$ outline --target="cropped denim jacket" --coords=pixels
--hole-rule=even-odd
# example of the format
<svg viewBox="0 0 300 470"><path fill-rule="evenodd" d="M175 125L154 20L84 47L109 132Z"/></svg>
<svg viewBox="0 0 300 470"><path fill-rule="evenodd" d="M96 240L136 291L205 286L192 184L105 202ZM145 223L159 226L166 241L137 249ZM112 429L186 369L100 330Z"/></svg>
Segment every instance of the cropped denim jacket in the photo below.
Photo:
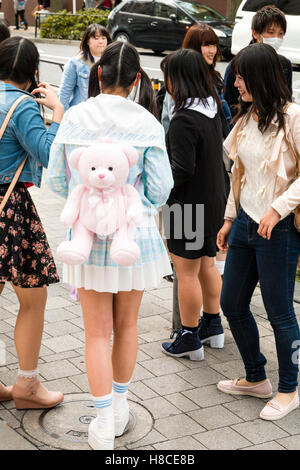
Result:
<svg viewBox="0 0 300 470"><path fill-rule="evenodd" d="M84 60L82 55L79 55L69 60L69 62L65 65L59 93L59 98L64 107L65 111L69 109L72 106L79 104L79 103L88 99L88 89L90 70L92 63Z"/></svg>
<svg viewBox="0 0 300 470"><path fill-rule="evenodd" d="M17 107L14 112L0 141L0 184L9 183L13 178L19 165L28 154L28 158L18 180L22 182L31 182L39 187L41 183L42 171L42 167L47 167L49 158L50 148L60 125L52 122L47 132L38 104L30 94L4 82L0 82L0 127L14 101L22 94L28 95L28 99L24 99Z"/></svg>

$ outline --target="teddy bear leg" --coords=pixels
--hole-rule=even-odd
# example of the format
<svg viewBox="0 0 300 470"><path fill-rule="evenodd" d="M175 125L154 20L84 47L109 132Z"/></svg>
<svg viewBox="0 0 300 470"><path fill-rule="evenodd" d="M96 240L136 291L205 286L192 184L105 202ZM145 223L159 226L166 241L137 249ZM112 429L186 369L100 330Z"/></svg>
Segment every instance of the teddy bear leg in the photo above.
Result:
<svg viewBox="0 0 300 470"><path fill-rule="evenodd" d="M88 259L93 243L94 233L89 230L78 221L72 226L72 237L70 241L63 241L58 247L57 251L57 255L58 259L64 263L72 265L82 264Z"/></svg>
<svg viewBox="0 0 300 470"><path fill-rule="evenodd" d="M118 264L124 266L128 266L132 265L136 263L140 256L140 249L138 245L134 240L135 226L134 224L128 224L125 226L120 228L115 234L111 245L110 254L111 258Z"/></svg>

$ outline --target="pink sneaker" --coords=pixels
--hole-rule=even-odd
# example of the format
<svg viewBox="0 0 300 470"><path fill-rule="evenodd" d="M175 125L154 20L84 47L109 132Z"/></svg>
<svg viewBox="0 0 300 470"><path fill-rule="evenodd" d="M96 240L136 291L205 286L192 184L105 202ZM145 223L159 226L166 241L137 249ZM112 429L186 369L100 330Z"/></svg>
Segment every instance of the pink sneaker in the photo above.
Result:
<svg viewBox="0 0 300 470"><path fill-rule="evenodd" d="M240 379L236 379L234 380L227 380L221 381L217 384L217 388L221 391L228 394L237 395L247 395L259 398L270 398L272 395L272 386L269 380L267 379L260 383L256 385L250 386L238 386L237 383Z"/></svg>
<svg viewBox="0 0 300 470"><path fill-rule="evenodd" d="M277 420L282 418L288 414L292 411L299 407L299 397L298 390L291 402L286 406L281 405L278 401L274 400L270 400L260 413L260 418L264 419L265 420Z"/></svg>

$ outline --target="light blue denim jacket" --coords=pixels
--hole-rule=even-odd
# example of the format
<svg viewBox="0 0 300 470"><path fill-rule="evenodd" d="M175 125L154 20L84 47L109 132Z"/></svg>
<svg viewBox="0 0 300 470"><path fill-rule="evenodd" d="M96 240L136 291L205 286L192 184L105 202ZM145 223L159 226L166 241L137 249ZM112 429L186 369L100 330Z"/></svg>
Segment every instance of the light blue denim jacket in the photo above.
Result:
<svg viewBox="0 0 300 470"><path fill-rule="evenodd" d="M81 55L78 55L68 61L64 68L64 70L59 92L59 98L64 107L65 111L69 109L72 106L79 104L79 103L88 99L88 89L90 70L92 63L85 61Z"/></svg>
<svg viewBox="0 0 300 470"><path fill-rule="evenodd" d="M18 167L28 154L28 158L18 180L22 182L31 182L39 187L41 183L42 171L42 167L48 167L50 148L60 125L53 122L47 131L38 105L30 94L4 82L0 82L0 127L13 103L20 95L24 94L28 95L28 99L24 99L17 107L14 112L0 141L0 184L9 183L13 178Z"/></svg>

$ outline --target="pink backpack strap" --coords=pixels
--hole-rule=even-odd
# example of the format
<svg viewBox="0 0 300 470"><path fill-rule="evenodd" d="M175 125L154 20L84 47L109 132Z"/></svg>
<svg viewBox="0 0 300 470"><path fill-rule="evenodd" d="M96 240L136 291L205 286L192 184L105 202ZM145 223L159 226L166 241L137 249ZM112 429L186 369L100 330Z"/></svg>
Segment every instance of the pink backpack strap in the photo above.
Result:
<svg viewBox="0 0 300 470"><path fill-rule="evenodd" d="M137 180L134 186L136 188L138 185L141 179L142 175L142 174L141 172L138 176Z"/></svg>

